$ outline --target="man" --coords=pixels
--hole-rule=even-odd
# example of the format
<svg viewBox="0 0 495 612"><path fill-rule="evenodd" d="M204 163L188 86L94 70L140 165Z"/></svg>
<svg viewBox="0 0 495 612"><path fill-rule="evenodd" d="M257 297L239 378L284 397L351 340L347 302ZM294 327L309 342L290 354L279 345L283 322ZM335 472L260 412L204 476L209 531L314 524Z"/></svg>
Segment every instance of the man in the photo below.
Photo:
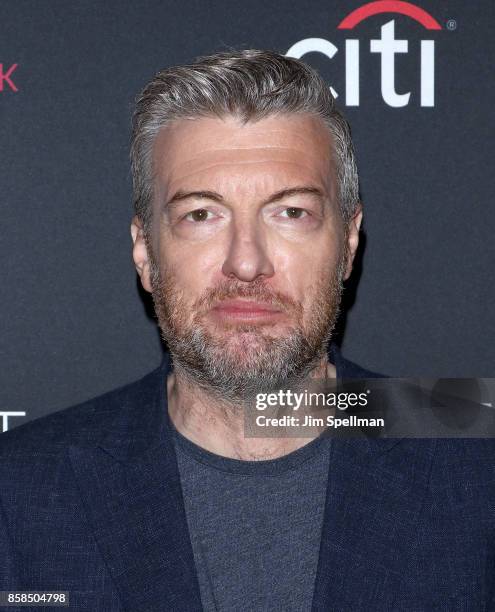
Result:
<svg viewBox="0 0 495 612"><path fill-rule="evenodd" d="M139 96L133 123L132 160L136 214L132 222L133 258L144 289L152 294L160 329L169 349L160 368L134 384L8 432L0 439L1 493L0 543L3 547L0 589L15 591L68 591L71 609L105 611L288 610L487 610L495 608L494 493L493 445L490 440L333 439L322 436L245 437L243 426L257 393L322 380L376 376L343 358L330 339L338 313L343 281L349 277L358 244L362 212L350 132L322 78L304 63L267 51L224 52L160 72Z"/></svg>

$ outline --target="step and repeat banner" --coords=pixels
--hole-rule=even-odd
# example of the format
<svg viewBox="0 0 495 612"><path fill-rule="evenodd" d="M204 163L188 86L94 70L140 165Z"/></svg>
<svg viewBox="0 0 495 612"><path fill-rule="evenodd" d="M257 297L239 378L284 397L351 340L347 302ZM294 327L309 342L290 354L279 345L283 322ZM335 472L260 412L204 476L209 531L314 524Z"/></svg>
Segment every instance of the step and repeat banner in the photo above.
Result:
<svg viewBox="0 0 495 612"><path fill-rule="evenodd" d="M2 280L0 419L3 431L137 379L158 365L163 352L149 299L140 288L131 257L130 221L133 213L129 159L130 120L136 95L158 70L218 51L247 48L270 49L302 59L320 71L351 124L359 168L364 215L362 240L352 280L348 282L337 337L344 355L364 367L396 377L495 377L494 310L495 217L494 144L494 6L492 2L375 1L370 3L317 0L311 2L267 1L233 2L152 0L131 1L3 0L0 23L0 165Z"/></svg>

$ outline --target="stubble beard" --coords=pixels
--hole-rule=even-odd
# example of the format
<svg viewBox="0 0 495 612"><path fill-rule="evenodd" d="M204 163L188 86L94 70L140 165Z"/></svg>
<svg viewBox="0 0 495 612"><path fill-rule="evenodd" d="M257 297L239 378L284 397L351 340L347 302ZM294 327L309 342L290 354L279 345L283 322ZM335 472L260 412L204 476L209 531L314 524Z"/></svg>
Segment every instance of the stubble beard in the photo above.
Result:
<svg viewBox="0 0 495 612"><path fill-rule="evenodd" d="M302 305L285 294L275 291L261 278L249 283L227 279L220 286L207 290L191 307L187 303L172 271L165 269L161 272L155 261L151 257L151 274L152 296L162 338L166 343L172 356L175 372L189 384L199 386L209 395L224 403L246 405L252 403L257 393L269 393L281 388L299 387L325 355L339 314L347 256L345 248L341 254L336 269L323 271L316 283L315 296L308 321L304 323ZM219 327L205 323L205 316L219 300L247 298L270 303L289 315L290 321L278 335L270 333L271 325L225 323Z"/></svg>

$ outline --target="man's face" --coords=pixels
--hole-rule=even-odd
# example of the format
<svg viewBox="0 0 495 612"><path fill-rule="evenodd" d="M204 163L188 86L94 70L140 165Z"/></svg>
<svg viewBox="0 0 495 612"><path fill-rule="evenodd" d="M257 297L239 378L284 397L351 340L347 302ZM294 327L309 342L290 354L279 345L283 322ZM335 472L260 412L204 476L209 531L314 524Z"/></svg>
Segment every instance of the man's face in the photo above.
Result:
<svg viewBox="0 0 495 612"><path fill-rule="evenodd" d="M133 220L134 259L145 290L151 291L162 333L173 355L175 366L188 372L197 383L227 399L238 401L306 375L323 355L338 312L342 280L348 277L357 245L360 213L345 227L338 205L335 168L331 158L332 140L322 121L307 115L273 116L243 125L236 117L180 120L162 130L155 142L154 163L156 173L153 217L147 248L139 220Z"/></svg>

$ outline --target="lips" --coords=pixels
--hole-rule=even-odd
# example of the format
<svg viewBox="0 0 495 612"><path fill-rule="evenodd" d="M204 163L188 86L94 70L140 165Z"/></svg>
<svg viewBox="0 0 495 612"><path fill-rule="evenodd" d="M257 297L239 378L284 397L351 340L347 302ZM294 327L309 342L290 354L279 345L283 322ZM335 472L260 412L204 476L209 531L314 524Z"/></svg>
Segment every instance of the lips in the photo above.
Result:
<svg viewBox="0 0 495 612"><path fill-rule="evenodd" d="M231 312L256 312L271 313L280 312L279 309L267 303L248 300L227 300L219 303L215 308L215 310L225 310Z"/></svg>
<svg viewBox="0 0 495 612"><path fill-rule="evenodd" d="M252 300L245 300L238 299L234 300L226 300L219 303L213 308L212 313L220 318L227 319L239 320L243 319L256 320L270 319L282 314L281 310L275 306L265 302L260 302Z"/></svg>

